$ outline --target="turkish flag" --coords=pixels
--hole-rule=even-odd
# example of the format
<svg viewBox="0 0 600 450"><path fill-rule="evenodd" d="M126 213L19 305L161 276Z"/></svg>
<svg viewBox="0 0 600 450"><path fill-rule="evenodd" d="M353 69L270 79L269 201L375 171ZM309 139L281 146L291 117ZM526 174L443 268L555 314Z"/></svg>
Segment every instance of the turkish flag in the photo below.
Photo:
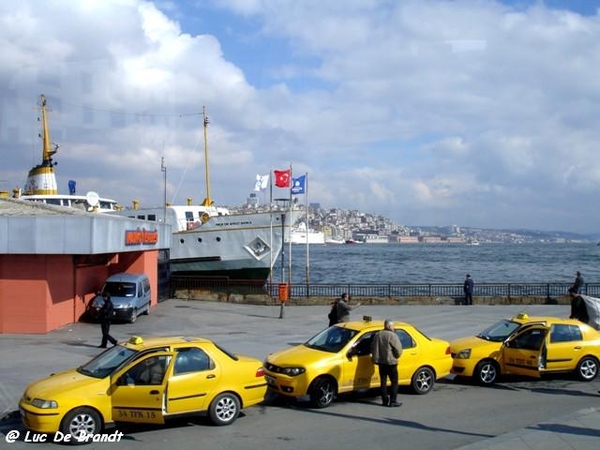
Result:
<svg viewBox="0 0 600 450"><path fill-rule="evenodd" d="M275 185L280 188L287 188L291 186L291 171L289 168L288 170L284 170L282 171L278 170L274 170L275 180Z"/></svg>

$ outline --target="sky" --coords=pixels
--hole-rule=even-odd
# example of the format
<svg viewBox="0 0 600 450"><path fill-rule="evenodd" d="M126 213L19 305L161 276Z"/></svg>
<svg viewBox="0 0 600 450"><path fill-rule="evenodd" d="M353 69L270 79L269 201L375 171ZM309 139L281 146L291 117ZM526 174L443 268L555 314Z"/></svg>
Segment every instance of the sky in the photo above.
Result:
<svg viewBox="0 0 600 450"><path fill-rule="evenodd" d="M60 192L68 193L68 180L76 180L78 194L93 190L128 207L135 198L146 206L161 205L165 196L164 157L167 202L182 203L189 197L197 204L207 196L202 110L206 107L210 198L220 205L243 205L254 189L256 177L291 167L293 177L308 174L308 201L324 208L341 208L384 216L400 224L514 229L523 228L597 234L600 224L596 204L600 191L600 166L597 149L600 137L600 1L470 0L156 0L22 0L0 3L0 191L24 186L28 169L41 162L37 100L42 93L48 98L51 140L61 146L54 158ZM261 203L269 203L269 189L256 193ZM273 188L273 198L288 197L288 190Z"/></svg>

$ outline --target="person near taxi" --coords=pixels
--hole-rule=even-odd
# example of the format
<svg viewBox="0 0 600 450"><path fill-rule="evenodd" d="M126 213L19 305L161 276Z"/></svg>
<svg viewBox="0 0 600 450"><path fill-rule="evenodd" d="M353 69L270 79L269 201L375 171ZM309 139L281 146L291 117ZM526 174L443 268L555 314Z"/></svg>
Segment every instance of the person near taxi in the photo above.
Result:
<svg viewBox="0 0 600 450"><path fill-rule="evenodd" d="M398 360L402 353L402 345L397 335L394 330L394 323L389 319L384 321L384 330L377 332L373 338L371 345L372 362L377 365L379 370L382 401L383 406L398 407L403 404L397 402L398 386ZM387 380L389 377L391 384L390 392L388 396Z"/></svg>
<svg viewBox="0 0 600 450"><path fill-rule="evenodd" d="M569 289L570 300L571 302L571 312L569 318L578 320L585 323L589 323L589 317L586 305L584 299L578 294L578 289L574 286Z"/></svg>
<svg viewBox="0 0 600 450"><path fill-rule="evenodd" d="M335 309L335 315L337 322L335 323L348 322L350 319L350 311L354 310L360 306L360 302L355 305L350 305L350 299L348 293L343 293L340 299L337 299L334 305Z"/></svg>
<svg viewBox="0 0 600 450"><path fill-rule="evenodd" d="M117 345L117 340L109 334L112 318L114 314L114 306L111 299L110 293L106 292L102 294L104 302L99 312L102 334L102 340L101 344L99 348L107 348L107 342L109 342L113 345Z"/></svg>

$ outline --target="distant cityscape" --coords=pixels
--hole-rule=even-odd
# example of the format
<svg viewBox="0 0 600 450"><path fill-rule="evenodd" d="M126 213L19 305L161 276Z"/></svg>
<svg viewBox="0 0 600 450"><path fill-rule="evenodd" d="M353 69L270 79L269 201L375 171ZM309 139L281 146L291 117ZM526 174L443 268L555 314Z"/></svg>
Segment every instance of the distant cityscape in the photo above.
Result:
<svg viewBox="0 0 600 450"><path fill-rule="evenodd" d="M309 203L309 221L306 220L306 206L296 203L294 207L302 212L297 223L301 222L308 223L308 229L323 233L326 240L352 241L368 243L392 243L407 244L430 243L459 243L471 245L477 245L481 243L585 243L598 242L600 235L583 235L574 233L558 231L545 231L521 229L512 230L476 228L456 225L438 226L422 226L399 224L381 215L375 215L357 210L348 210L337 208L322 208L319 203ZM250 194L245 205L241 207L229 207L232 211L243 209L264 210L268 209L269 205L260 205L255 194Z"/></svg>

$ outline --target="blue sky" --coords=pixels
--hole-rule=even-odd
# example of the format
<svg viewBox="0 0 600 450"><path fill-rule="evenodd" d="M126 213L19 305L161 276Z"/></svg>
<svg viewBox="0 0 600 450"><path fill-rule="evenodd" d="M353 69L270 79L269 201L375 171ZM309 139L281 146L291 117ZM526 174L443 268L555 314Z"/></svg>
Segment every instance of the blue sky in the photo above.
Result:
<svg viewBox="0 0 600 450"><path fill-rule="evenodd" d="M26 173L40 158L36 104L39 94L49 97L51 138L61 146L56 158L60 190L67 191L67 180L76 179L80 192L95 190L128 206L134 198L149 206L161 203L163 193L162 156L168 167L168 199L174 202L205 198L201 108L206 105L210 120L209 133L211 196L220 205L242 204L252 191L256 175L292 166L295 175L309 173L309 200L330 208L337 207L384 215L401 224L450 225L495 228L528 228L596 233L600 223L593 207L600 192L600 168L596 156L600 133L600 83L596 80L600 67L600 1L390 0L304 1L282 0L201 0L175 1L107 0L102 2L44 1L1 2L0 53L0 143L4 163L0 167L0 190L24 185Z"/></svg>

